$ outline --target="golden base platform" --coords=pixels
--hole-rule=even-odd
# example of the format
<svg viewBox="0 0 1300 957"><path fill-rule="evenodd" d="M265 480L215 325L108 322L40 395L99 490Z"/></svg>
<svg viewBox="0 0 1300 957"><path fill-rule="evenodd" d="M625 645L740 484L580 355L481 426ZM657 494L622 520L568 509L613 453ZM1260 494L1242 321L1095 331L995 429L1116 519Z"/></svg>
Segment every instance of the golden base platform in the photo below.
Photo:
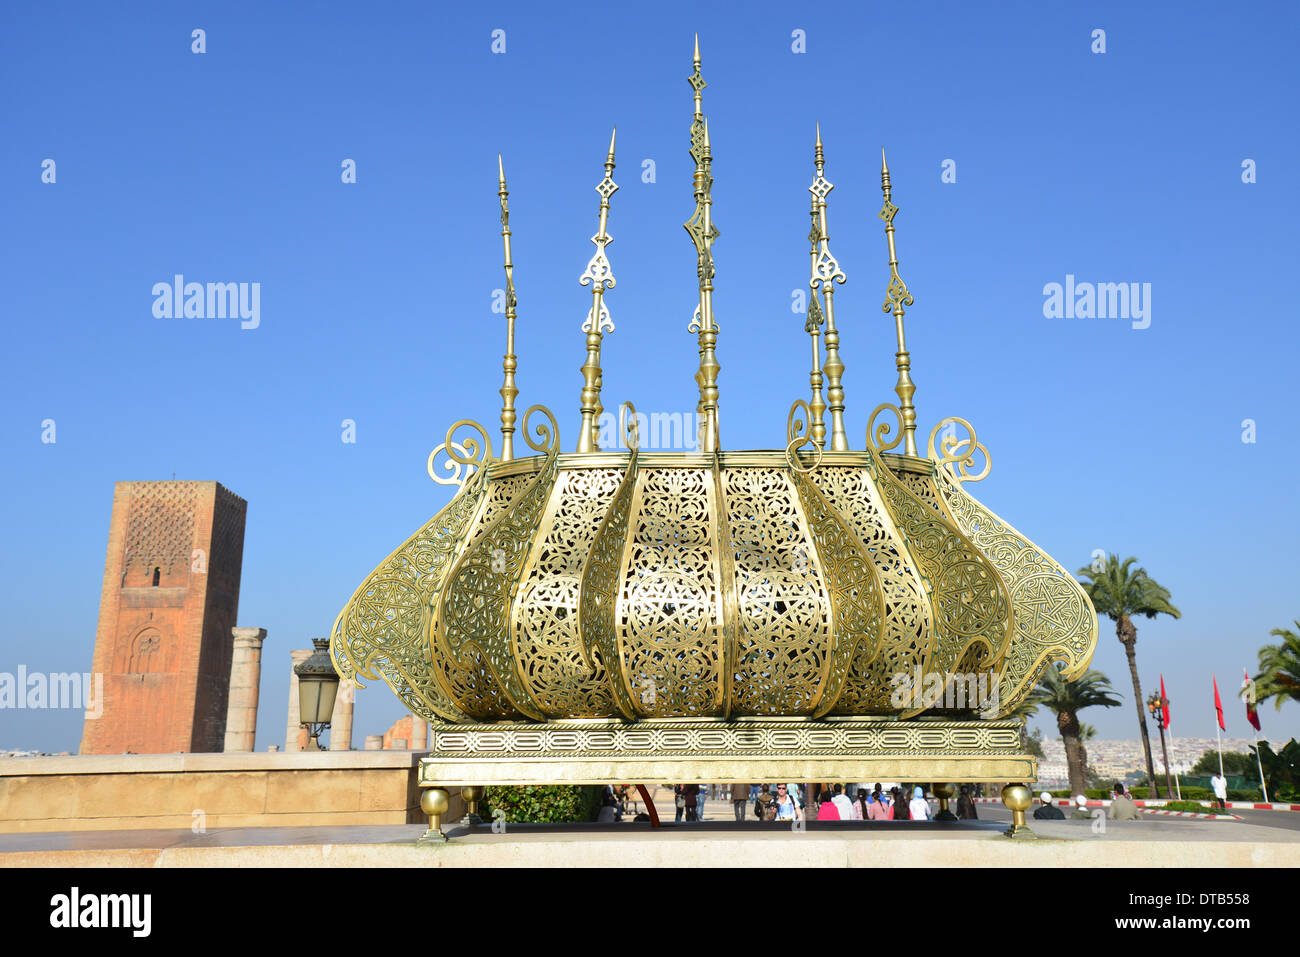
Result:
<svg viewBox="0 0 1300 957"><path fill-rule="evenodd" d="M1037 773L1036 759L1022 750L1019 720L963 721L916 719L745 717L734 719L645 719L634 723L611 719L573 719L542 723L442 724L430 725L430 755L420 760L419 785L427 791L422 801L434 840L441 839L441 814L450 788L462 788L473 813L486 785L674 784L688 782L871 782L880 781L933 782L944 806L951 792L945 784L972 782L1033 782Z"/></svg>

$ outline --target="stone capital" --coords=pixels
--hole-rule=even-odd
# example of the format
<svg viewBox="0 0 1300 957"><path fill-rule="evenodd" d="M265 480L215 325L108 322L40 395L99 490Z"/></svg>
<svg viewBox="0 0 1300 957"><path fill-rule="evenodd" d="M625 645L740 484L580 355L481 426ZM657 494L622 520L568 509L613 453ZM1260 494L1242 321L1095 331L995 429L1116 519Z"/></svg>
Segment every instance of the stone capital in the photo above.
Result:
<svg viewBox="0 0 1300 957"><path fill-rule="evenodd" d="M236 644L252 645L256 647L261 645L267 635L267 630L262 628L240 627L235 627L231 629Z"/></svg>

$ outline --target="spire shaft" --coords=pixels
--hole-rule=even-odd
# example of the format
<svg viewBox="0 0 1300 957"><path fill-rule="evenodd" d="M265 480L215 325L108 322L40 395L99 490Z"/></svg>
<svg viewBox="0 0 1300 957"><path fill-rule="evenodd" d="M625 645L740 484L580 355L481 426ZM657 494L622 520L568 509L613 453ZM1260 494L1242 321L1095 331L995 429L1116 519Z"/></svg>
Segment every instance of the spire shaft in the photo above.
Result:
<svg viewBox="0 0 1300 957"><path fill-rule="evenodd" d="M702 91L707 85L702 78L697 35L692 75L687 79L693 89L694 113L691 129L691 143L690 154L695 161L693 184L696 206L694 214L684 225L695 246L697 257L697 273L699 280L699 302L695 316L687 330L698 333L700 362L696 377L699 388L699 401L697 408L701 418L700 450L711 454L720 448L718 420L718 373L720 369L715 350L718 330L713 314L712 299L714 272L712 244L720 235L711 218L712 161L707 122L702 113Z"/></svg>
<svg viewBox="0 0 1300 957"><path fill-rule="evenodd" d="M879 215L885 223L891 276L882 310L887 313L892 312L895 319L898 349L896 356L898 380L894 391L899 395L906 455L918 456L915 438L916 414L912 399L916 389L910 375L910 355L906 347L904 331L904 307L914 304L913 296L899 274L894 234L893 220L900 208L892 203L890 175L882 146L882 190L885 200Z"/></svg>
<svg viewBox="0 0 1300 957"><path fill-rule="evenodd" d="M503 361L504 381L500 393L503 399L501 415L502 449L501 461L510 461L514 458L513 441L516 418L514 400L518 393L515 383L515 372L517 368L517 358L514 353L514 332L517 302L513 280L513 267L511 249L511 232L508 222L508 194L502 159L499 153L499 185L498 194L500 199L502 235L504 247L504 266L506 275L505 310L507 325L506 350Z"/></svg>
<svg viewBox="0 0 1300 957"><path fill-rule="evenodd" d="M813 273L810 283L815 295L819 285L824 296L826 325L825 330L827 398L831 421L831 451L848 451L850 447L844 424L845 400L842 379L845 368L839 353L839 333L835 323L834 302L834 285L845 282L847 277L830 251L827 210L827 197L834 187L824 176L824 153L818 125L815 147L816 176L810 189L817 214L818 247L814 254Z"/></svg>
<svg viewBox="0 0 1300 957"><path fill-rule="evenodd" d="M814 195L811 206L811 227L809 235L811 260L810 301L805 329L810 335L812 342L812 366L810 374L811 398L809 405L809 433L817 448L824 447L826 432L824 414L827 406L822 393L823 379L820 350L820 338L823 319L816 283L817 258L820 246L820 229L817 200Z"/></svg>
<svg viewBox="0 0 1300 957"><path fill-rule="evenodd" d="M581 420L577 452L599 451L599 419L603 409L601 402L602 373L600 353L604 333L614 331L614 325L604 301L604 291L617 284L605 249L613 240L607 231L611 197L619 188L612 178L615 162L615 132L612 136L605 164L605 175L596 188L601 197L598 232L591 238L596 250L579 280L580 284L592 286L592 305L582 328L586 335L587 358L580 370L585 380L581 394Z"/></svg>

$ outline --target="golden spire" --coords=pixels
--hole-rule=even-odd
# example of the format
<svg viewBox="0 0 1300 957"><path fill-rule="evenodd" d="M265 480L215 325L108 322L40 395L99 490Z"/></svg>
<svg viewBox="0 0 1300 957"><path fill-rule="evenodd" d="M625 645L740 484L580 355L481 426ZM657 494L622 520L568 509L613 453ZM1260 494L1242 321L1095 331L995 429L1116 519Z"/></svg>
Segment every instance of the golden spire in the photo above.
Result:
<svg viewBox="0 0 1300 957"><path fill-rule="evenodd" d="M900 406L905 444L905 454L916 457L918 453L915 439L916 413L912 403L915 387L910 376L910 355L906 348L904 332L904 307L912 305L915 301L899 274L895 244L893 220L900 208L892 203L890 176L882 146L882 170L881 177L884 202L879 215L886 225L891 276L882 310L887 313L892 311L896 324L898 350L896 354L896 366L898 370L898 379L895 389L900 398Z"/></svg>
<svg viewBox="0 0 1300 957"><path fill-rule="evenodd" d="M693 181L696 204L695 212L684 226L691 237L697 253L697 273L699 281L699 304L687 331L698 333L700 362L696 377L700 396L697 409L702 418L700 450L709 453L719 450L717 375L720 369L715 352L718 328L713 316L712 301L714 270L711 244L721 235L711 220L711 153L707 122L702 113L702 91L706 85L702 78L697 33L693 63L693 72L688 80L693 89L694 113L691 129L691 143L690 154L695 161Z"/></svg>
<svg viewBox="0 0 1300 957"><path fill-rule="evenodd" d="M602 372L600 365L600 352L603 333L614 331L614 325L604 301L604 291L616 284L605 249L613 241L607 232L610 198L619 188L611 178L615 166L615 130L612 134L605 165L605 176L595 189L601 195L598 232L590 240L598 247L579 280L581 285L592 285L593 303L581 330L586 332L587 358L580 370L585 378L581 396L582 417L577 448L579 452L598 452L599 418L603 408L600 399Z"/></svg>
<svg viewBox="0 0 1300 957"><path fill-rule="evenodd" d="M809 405L810 435L817 448L824 447L826 431L824 415L827 406L822 394L823 379L819 341L823 316L815 283L817 260L821 237L818 215L818 203L814 195L811 206L811 229L809 235L812 263L811 296L805 328L812 340L812 367L810 375L811 399Z"/></svg>
<svg viewBox="0 0 1300 957"><path fill-rule="evenodd" d="M499 152L499 187L498 194L500 198L502 234L504 246L504 266L506 275L505 312L507 323L506 351L503 362L504 382L500 390L503 400L501 416L502 448L501 461L513 460L513 434L515 430L516 415L513 402L518 392L515 383L515 372L517 368L517 359L514 353L514 331L517 301L513 280L513 269L510 238L511 232L508 223L508 193L501 155Z"/></svg>
<svg viewBox="0 0 1300 957"><path fill-rule="evenodd" d="M850 447L844 425L843 411L845 406L842 379L844 368L839 352L839 334L835 324L834 303L834 284L845 282L846 276L830 251L827 218L827 196L835 186L824 178L824 154L818 123L815 147L816 176L810 189L817 212L818 246L814 253L811 284L815 299L819 285L825 299L826 330L825 335L826 357L827 401L831 419L831 451L848 451Z"/></svg>

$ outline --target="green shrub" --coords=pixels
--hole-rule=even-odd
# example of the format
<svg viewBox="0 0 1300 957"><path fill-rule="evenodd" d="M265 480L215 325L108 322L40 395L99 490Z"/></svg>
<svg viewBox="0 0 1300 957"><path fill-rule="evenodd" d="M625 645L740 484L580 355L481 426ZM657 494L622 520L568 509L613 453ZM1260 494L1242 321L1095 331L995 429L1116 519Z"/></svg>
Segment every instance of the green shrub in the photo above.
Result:
<svg viewBox="0 0 1300 957"><path fill-rule="evenodd" d="M1204 813L1225 814L1229 814L1232 812L1226 810L1210 807L1195 801L1184 800L1182 801L1171 801L1164 805L1164 809L1174 811L1187 811Z"/></svg>
<svg viewBox="0 0 1300 957"><path fill-rule="evenodd" d="M1262 801L1262 793L1258 790L1246 790L1228 789L1227 794L1227 799L1231 801L1241 801L1258 802Z"/></svg>
<svg viewBox="0 0 1300 957"><path fill-rule="evenodd" d="M486 819L494 817L498 809L504 812L506 821L514 823L566 823L591 821L596 816L603 788L599 786L489 786L485 789Z"/></svg>
<svg viewBox="0 0 1300 957"><path fill-rule="evenodd" d="M1083 791L1086 797L1093 800L1108 799L1112 796L1112 792L1106 788L1087 788ZM1055 797L1060 798L1072 798L1074 794L1068 789L1062 789L1049 792Z"/></svg>

